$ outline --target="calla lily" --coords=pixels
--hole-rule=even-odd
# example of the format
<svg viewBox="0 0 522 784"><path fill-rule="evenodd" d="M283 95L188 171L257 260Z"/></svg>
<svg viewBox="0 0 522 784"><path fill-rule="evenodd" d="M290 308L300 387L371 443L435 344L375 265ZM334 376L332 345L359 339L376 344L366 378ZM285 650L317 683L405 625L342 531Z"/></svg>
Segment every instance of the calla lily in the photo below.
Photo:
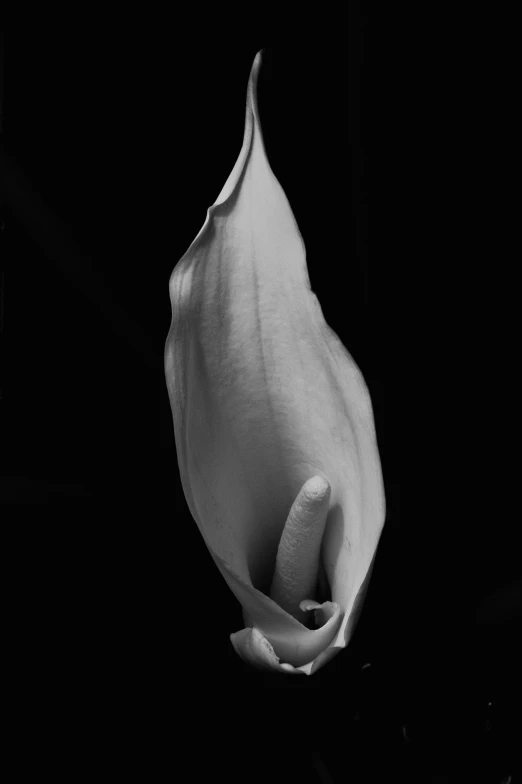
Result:
<svg viewBox="0 0 522 784"><path fill-rule="evenodd" d="M187 504L217 567L241 604L246 628L230 635L237 653L253 665L289 673L312 674L348 643L364 597L385 516L384 490L370 396L360 370L325 320L319 302L310 287L304 244L285 194L269 166L262 137L256 95L261 52L255 57L248 84L243 146L232 171L194 241L174 269L170 279L172 321L165 347L165 373L173 415L178 462Z"/></svg>

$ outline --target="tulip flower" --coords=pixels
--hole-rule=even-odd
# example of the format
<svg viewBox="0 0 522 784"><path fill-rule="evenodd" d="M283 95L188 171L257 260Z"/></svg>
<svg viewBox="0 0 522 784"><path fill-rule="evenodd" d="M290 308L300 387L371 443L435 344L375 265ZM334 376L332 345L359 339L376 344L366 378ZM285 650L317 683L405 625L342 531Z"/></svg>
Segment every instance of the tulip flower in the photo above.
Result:
<svg viewBox="0 0 522 784"><path fill-rule="evenodd" d="M245 628L230 635L237 654L255 666L295 674L312 674L348 644L364 597L385 516L384 489L370 397L361 372L341 342L327 324L308 277L304 243L286 197L267 160L258 113L256 87L262 52L254 60L248 83L244 140L238 159L196 238L175 267L169 282L173 318L165 345L165 373L172 411L179 469L187 504L218 569L241 604Z"/></svg>

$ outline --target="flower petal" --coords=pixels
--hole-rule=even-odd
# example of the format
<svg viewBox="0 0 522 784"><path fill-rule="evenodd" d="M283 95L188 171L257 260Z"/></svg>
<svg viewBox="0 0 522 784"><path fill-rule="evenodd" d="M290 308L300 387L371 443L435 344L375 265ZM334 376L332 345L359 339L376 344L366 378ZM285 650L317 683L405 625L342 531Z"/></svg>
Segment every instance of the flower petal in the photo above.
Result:
<svg viewBox="0 0 522 784"><path fill-rule="evenodd" d="M175 268L170 281L172 320L165 348L165 372L172 409L179 468L188 506L214 559L244 609L245 623L266 638L282 662L302 667L309 675L347 644L363 600L385 516L384 491L370 396L359 368L325 320L319 302L310 287L304 244L286 196L267 162L256 103L256 83L261 57L256 55L248 84L244 142L234 167L215 203L208 210L204 226ZM329 586L330 598L338 609L320 629L310 630L268 596L285 523L303 486L314 476L328 478L330 497L321 548L320 580ZM241 633L242 650L259 650L259 639ZM312 599L296 593L294 600Z"/></svg>

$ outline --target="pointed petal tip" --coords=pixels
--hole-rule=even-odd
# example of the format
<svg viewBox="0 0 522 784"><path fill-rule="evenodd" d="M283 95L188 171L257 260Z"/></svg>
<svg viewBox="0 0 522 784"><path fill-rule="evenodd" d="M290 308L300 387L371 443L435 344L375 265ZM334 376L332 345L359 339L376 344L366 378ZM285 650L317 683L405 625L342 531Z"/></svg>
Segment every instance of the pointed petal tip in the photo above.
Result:
<svg viewBox="0 0 522 784"><path fill-rule="evenodd" d="M248 93L251 105L255 116L257 117L257 86L258 76L262 61L263 50L260 50L256 55L253 62L249 78L249 86Z"/></svg>
<svg viewBox="0 0 522 784"><path fill-rule="evenodd" d="M254 134L263 148L263 142L257 104L257 78L264 50L260 50L255 57L250 72L246 94L246 113L243 142L239 156L226 182L210 210L224 204L234 192L239 181L243 170L247 164ZM208 215L207 220L196 238L197 240L208 223Z"/></svg>
<svg viewBox="0 0 522 784"><path fill-rule="evenodd" d="M262 62L263 56L265 50L263 49L262 49L257 52L253 62L252 68L251 70L257 74L258 71Z"/></svg>

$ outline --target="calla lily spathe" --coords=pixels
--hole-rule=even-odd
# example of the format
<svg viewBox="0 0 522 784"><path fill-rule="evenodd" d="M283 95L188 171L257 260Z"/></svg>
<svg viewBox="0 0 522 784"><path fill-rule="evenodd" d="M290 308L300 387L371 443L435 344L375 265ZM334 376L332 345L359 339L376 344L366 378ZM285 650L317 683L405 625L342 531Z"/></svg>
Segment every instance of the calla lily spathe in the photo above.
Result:
<svg viewBox="0 0 522 784"><path fill-rule="evenodd" d="M165 373L173 415L177 454L182 483L189 509L219 570L241 604L246 628L230 635L236 651L252 664L285 672L312 674L348 643L366 589L385 516L384 490L370 397L360 370L325 320L319 302L310 287L304 244L285 194L271 170L265 153L257 107L256 86L262 53L255 57L248 84L244 140L238 160L194 241L177 264L170 279L172 321L165 347Z"/></svg>

